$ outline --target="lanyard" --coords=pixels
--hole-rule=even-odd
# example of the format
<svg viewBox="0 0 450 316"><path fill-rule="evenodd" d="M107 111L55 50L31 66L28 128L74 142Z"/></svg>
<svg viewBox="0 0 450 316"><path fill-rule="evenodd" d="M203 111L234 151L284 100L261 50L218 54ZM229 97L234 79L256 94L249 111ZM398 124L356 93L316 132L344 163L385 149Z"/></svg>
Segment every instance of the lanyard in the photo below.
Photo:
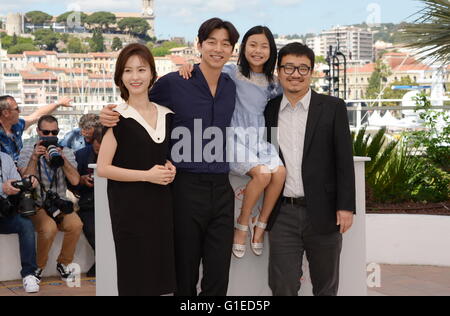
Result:
<svg viewBox="0 0 450 316"><path fill-rule="evenodd" d="M50 183L49 189L50 191L54 183L55 184L55 188L57 191L57 170L54 171L54 173L53 177L50 177L49 171L48 171L46 162L43 162L44 166L46 175ZM42 179L42 175L41 168L42 159L46 159L42 157L41 158L38 163L39 178ZM43 183L42 182L41 189L41 197L43 197L43 191L45 191L45 188Z"/></svg>
<svg viewBox="0 0 450 316"><path fill-rule="evenodd" d="M50 188L51 188L53 177L51 177L48 168L47 170L47 165L48 164L44 163L44 170L48 180L50 183ZM56 175L56 171L55 170L55 174L54 176Z"/></svg>

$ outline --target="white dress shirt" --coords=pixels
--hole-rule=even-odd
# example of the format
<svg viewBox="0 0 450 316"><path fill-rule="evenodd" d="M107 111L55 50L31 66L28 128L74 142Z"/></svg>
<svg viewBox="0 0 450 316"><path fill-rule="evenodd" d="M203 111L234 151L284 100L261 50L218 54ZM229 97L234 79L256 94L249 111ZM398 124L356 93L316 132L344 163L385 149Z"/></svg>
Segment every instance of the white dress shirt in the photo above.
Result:
<svg viewBox="0 0 450 316"><path fill-rule="evenodd" d="M284 94L279 111L278 128L278 142L283 155L287 172L285 187L283 195L287 197L297 198L305 196L302 178L302 162L307 122L312 93L310 88L308 92L295 106L292 106Z"/></svg>

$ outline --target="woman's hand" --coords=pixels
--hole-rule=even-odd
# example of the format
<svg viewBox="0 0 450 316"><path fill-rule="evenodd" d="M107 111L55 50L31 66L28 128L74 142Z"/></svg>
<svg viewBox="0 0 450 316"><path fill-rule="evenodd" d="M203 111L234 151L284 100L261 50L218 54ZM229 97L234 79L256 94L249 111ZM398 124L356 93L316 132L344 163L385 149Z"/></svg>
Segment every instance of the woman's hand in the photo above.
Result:
<svg viewBox="0 0 450 316"><path fill-rule="evenodd" d="M182 76L185 80L190 79L192 75L191 74L194 68L195 67L191 64L184 64L180 67L179 72L180 76Z"/></svg>
<svg viewBox="0 0 450 316"><path fill-rule="evenodd" d="M108 127L112 127L116 126L119 121L120 113L112 110L117 107L117 105L109 104L101 110L99 117L100 117L100 122L103 126Z"/></svg>
<svg viewBox="0 0 450 316"><path fill-rule="evenodd" d="M175 178L176 172L174 169L166 167L166 166L157 165L147 171L145 181L156 184L163 185L167 185L173 182L174 178Z"/></svg>

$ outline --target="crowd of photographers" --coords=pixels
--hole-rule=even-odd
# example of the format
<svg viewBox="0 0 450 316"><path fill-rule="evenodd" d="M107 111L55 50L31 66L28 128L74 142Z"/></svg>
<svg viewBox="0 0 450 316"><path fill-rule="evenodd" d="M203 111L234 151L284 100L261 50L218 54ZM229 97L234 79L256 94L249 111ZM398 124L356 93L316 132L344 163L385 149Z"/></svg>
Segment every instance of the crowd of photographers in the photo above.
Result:
<svg viewBox="0 0 450 316"><path fill-rule="evenodd" d="M63 280L69 280L75 277L68 267L72 263L79 238L83 230L90 245L95 249L94 196L93 170L88 165L96 162L102 138L102 128L95 114L87 114L81 118L79 127L66 135L63 140L58 138L60 131L57 119L50 114L60 106L70 106L71 99L63 98L58 103L42 107L29 116L19 119L20 109L13 97L0 95L0 234L18 234L21 264L21 272L24 290L28 293L38 293L42 274L47 264L49 252L58 231L64 232L64 239L57 262L57 271ZM37 123L38 143L23 145L22 134L28 127L36 123ZM95 276L95 265L88 271L88 276ZM67 195L70 189L72 199Z"/></svg>

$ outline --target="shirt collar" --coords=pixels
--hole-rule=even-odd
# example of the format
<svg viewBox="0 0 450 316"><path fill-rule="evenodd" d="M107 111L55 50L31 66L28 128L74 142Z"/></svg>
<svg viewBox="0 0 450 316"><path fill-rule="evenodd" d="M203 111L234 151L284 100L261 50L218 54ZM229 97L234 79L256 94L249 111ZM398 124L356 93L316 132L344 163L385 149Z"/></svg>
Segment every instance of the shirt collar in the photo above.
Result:
<svg viewBox="0 0 450 316"><path fill-rule="evenodd" d="M139 113L139 112L132 107L125 103L121 104L113 110L118 112L125 118L132 118L142 126L148 133L153 140L157 143L162 143L165 137L165 133L166 129L165 120L166 115L170 113L174 114L174 112L167 108L153 102L157 109L157 124L156 129L152 128Z"/></svg>
<svg viewBox="0 0 450 316"><path fill-rule="evenodd" d="M303 107L307 112L309 109L312 95L312 91L310 88L307 93L297 104L297 106L303 106ZM285 94L283 94L283 98L281 102L280 108L280 112L284 110L286 107L291 105L288 99Z"/></svg>

